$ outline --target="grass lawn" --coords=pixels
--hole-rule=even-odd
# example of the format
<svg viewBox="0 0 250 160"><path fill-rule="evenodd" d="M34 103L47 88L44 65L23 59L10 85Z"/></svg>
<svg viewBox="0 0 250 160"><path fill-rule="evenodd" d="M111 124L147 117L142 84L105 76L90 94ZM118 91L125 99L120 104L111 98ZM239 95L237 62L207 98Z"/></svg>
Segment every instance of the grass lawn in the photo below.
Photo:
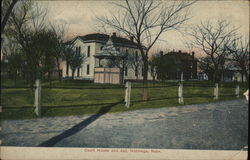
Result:
<svg viewBox="0 0 250 160"><path fill-rule="evenodd" d="M142 102L142 84L138 83L132 83L131 100L131 105L129 109L124 106L124 95L125 91L124 87L119 85L97 84L76 80L74 81L61 81L63 82L53 81L51 89L48 82L44 82L42 85L42 117L57 116L80 115L107 112L119 112L139 109L148 108L157 108L164 107L179 106L177 97L178 93L178 82L150 83L149 86L155 88L148 88L150 100L146 102ZM5 80L1 85L2 88L1 93L1 103L3 107L3 111L1 114L1 119L25 119L36 118L33 105L34 103L34 96L32 91L25 82L20 81L16 84L9 80ZM187 81L183 83L184 89L184 100L185 104L190 104L205 103L215 101L213 98L213 85L211 82L203 81ZM226 83L219 88L219 100L227 100L236 99L234 92L235 83ZM240 96L243 97L242 93L246 90L246 86L240 83Z"/></svg>

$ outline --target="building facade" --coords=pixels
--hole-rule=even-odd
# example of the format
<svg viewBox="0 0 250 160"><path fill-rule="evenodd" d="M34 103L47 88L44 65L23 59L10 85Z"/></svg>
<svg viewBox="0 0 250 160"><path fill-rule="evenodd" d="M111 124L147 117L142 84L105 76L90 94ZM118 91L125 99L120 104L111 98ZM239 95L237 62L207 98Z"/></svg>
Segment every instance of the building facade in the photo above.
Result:
<svg viewBox="0 0 250 160"><path fill-rule="evenodd" d="M185 52L181 52L181 50L177 51L179 52L173 51L163 54L165 53L161 52L155 56L157 57L155 58L159 59L158 62L157 67L158 65L157 74L157 78L163 80L179 80L182 78L185 80L197 79L197 60L195 57L195 53L193 52L190 54Z"/></svg>
<svg viewBox="0 0 250 160"><path fill-rule="evenodd" d="M117 36L115 32L111 36L104 34L96 33L94 34L90 34L83 36L78 36L71 40L65 43L65 45L73 45L76 52L85 56L85 60L81 67L75 71L75 79L79 79L90 80L94 81L95 75L95 68L120 68L117 66L113 65L109 61L105 60L108 56L102 58L102 54L107 54L107 52L105 53L102 51L108 46L112 45L111 48L116 51L115 56L124 55L127 55L125 64L119 69L124 71L121 73L124 80L142 80L143 78L142 73L143 69L141 59L141 57L139 61L134 61L134 63L137 63L137 68L133 67L132 61L129 57L140 57L140 54L139 50L131 37L131 40ZM63 66L62 73L62 78L66 78L71 76L72 72L70 68L67 71L67 65L66 61L61 62ZM152 79L148 72L149 80ZM114 56L112 54L109 56Z"/></svg>
<svg viewBox="0 0 250 160"><path fill-rule="evenodd" d="M227 64L227 65L223 75L221 76L224 81L233 82L231 81L238 82L245 82L247 81L247 77L243 74L242 70L233 63L231 63Z"/></svg>

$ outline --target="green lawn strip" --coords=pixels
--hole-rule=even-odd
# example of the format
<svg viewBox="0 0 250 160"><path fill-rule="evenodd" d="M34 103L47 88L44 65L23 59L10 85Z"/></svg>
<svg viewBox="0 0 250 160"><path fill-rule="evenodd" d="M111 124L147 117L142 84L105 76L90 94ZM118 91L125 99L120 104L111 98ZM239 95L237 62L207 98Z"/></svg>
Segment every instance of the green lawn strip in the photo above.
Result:
<svg viewBox="0 0 250 160"><path fill-rule="evenodd" d="M171 82L163 84L164 83L150 83L148 87L154 87L148 89L150 99L146 102L141 101L142 97L143 88L133 88L134 87L140 87L142 83L133 83L131 92L131 104L130 108L126 108L123 101L125 90L124 88L104 89L85 89L89 87L97 87L114 86L112 85L105 85L89 83L81 84L77 84L81 82L64 82L68 85L63 84L63 88L70 84L75 87L77 86L86 87L82 89L42 88L42 116L45 117L64 116L75 115L92 114L99 113L104 108L109 106L114 103L121 102L121 103L111 107L109 112L121 112L125 111L149 108L159 108L164 107L179 106L178 101L178 89L177 82ZM10 89L2 89L1 97L4 114L1 114L1 119L26 119L35 118L33 105L34 99L31 89L19 89L12 88ZM213 100L213 86L208 82L200 82L194 81L192 82L184 82L184 104L190 104L205 103L209 102L227 100L236 99L234 85L225 85L219 88L219 100ZM246 89L243 85L240 90L240 97L243 97L242 94ZM31 108L21 108L24 106L28 106Z"/></svg>
<svg viewBox="0 0 250 160"><path fill-rule="evenodd" d="M16 109L9 109L3 108L2 112L0 113L1 117L1 120L6 120L6 119L10 120L21 119L31 119L36 118L36 116L34 112L34 109L36 108L31 107L30 108Z"/></svg>
<svg viewBox="0 0 250 160"><path fill-rule="evenodd" d="M110 87L118 88L125 87L121 85L105 84L96 84L92 82L81 80L61 80L63 81L56 80L52 80L51 84L49 81L45 80L41 80L42 84L42 87L52 87L73 88L112 88ZM31 84L26 84L28 83L24 80L17 80L16 85L15 82L13 80L9 79L2 79L1 86L1 88L8 87L29 87L30 85Z"/></svg>
<svg viewBox="0 0 250 160"><path fill-rule="evenodd" d="M59 106L78 105L99 104L111 103L115 103L123 98L124 90L122 89L72 89L44 89L42 93L42 105L45 106Z"/></svg>
<svg viewBox="0 0 250 160"><path fill-rule="evenodd" d="M34 96L31 89L27 88L28 89L18 88L12 89L14 88L10 89L2 89L1 92L1 103L4 109L6 107L10 108L15 107L32 106L34 103Z"/></svg>
<svg viewBox="0 0 250 160"><path fill-rule="evenodd" d="M111 87L116 88L120 88L125 86L120 85L108 84L97 84L92 82L81 80L61 80L63 81L54 80L53 82L52 80L52 84L51 86L50 84L50 83L46 81L45 83L44 80L42 86L46 87L50 87L50 85L53 89L53 87L60 87L65 88L63 87L70 88L113 88Z"/></svg>
<svg viewBox="0 0 250 160"><path fill-rule="evenodd" d="M2 78L1 81L1 88L4 87L29 87L29 83L28 85L25 80L22 80L18 79L15 84L15 81L10 79Z"/></svg>

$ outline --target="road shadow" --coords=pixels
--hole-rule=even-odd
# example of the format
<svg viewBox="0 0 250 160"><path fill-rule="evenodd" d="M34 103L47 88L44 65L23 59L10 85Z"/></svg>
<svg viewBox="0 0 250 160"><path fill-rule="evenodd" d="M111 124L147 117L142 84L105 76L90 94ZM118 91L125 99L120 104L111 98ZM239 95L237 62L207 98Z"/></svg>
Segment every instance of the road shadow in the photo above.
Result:
<svg viewBox="0 0 250 160"><path fill-rule="evenodd" d="M93 115L81 122L77 124L71 128L58 135L53 137L46 141L38 145L38 147L52 147L57 143L62 140L78 132L89 125L93 122L99 118L103 115L109 112L111 108L118 104L123 103L123 100L116 103L111 104L101 108L97 113Z"/></svg>

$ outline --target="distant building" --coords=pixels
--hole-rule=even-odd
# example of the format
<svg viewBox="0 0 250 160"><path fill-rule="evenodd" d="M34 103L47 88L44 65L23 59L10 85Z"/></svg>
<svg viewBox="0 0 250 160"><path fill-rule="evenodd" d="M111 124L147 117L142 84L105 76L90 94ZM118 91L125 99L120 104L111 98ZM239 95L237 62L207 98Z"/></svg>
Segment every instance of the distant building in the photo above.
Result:
<svg viewBox="0 0 250 160"><path fill-rule="evenodd" d="M199 72L198 74L197 72L197 79L200 80L208 80L208 78L207 74L203 72Z"/></svg>
<svg viewBox="0 0 250 160"><path fill-rule="evenodd" d="M167 79L178 80L182 79L181 78L182 73L183 74L183 78L184 80L197 79L197 60L195 57L195 53L193 52L190 54L186 52L181 52L181 50L177 51L179 52L174 51L168 52L170 53L163 54L163 52L160 53L161 58L163 63L169 63L173 65L171 66L170 64L171 69L169 68L162 68L167 71L164 72L167 74ZM175 67L172 67L173 66Z"/></svg>
<svg viewBox="0 0 250 160"><path fill-rule="evenodd" d="M143 80L142 73L143 68L141 64L137 69L140 71L136 74L134 69L129 65L127 63L123 68L117 69L117 66L111 65L110 60L116 56L119 57L119 55L125 55L122 53L126 53L129 55L140 56L139 50L131 37L131 40L117 36L115 32L110 36L105 34L95 33L94 34L90 34L83 36L78 36L71 40L65 43L65 45L74 45L75 51L81 54L85 54L86 59L82 66L75 71L76 79L94 80L96 78L100 79L94 82L101 83L117 83L117 77L113 78L115 74L122 74L120 70L124 70L123 75L118 75L124 77L124 80L136 80L134 79ZM71 76L71 72L70 68L67 72L66 66L66 62L64 60L62 63L63 67L62 76L65 78ZM106 68L114 68L110 70ZM150 80L150 74L148 74ZM107 81L108 78L111 81ZM113 70L115 72L113 75ZM99 69L104 68L106 69ZM116 54L114 55L111 54Z"/></svg>
<svg viewBox="0 0 250 160"><path fill-rule="evenodd" d="M227 81L245 82L247 81L246 76L243 74L241 69L234 64L233 63L229 63L226 67L226 68L224 72L224 80Z"/></svg>
<svg viewBox="0 0 250 160"><path fill-rule="evenodd" d="M231 61L227 61L224 66L225 68L223 70L219 68L218 71L218 73L220 77L220 81L223 82L230 82L234 81L239 82L246 82L247 80L246 76L243 74L241 69L234 64L235 63ZM213 80L214 70L211 69L205 73L204 71L199 69L198 72L198 80Z"/></svg>

